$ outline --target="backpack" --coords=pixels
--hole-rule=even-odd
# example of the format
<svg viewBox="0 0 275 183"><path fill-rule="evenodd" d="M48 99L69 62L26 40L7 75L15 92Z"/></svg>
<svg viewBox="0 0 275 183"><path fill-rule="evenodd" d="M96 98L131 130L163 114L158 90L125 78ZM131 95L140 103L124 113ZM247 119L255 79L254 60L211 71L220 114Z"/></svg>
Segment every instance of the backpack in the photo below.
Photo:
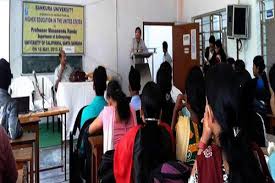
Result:
<svg viewBox="0 0 275 183"><path fill-rule="evenodd" d="M191 168L183 163L179 161L170 161L163 164L152 172L151 177L152 182L157 183L187 183L191 173Z"/></svg>

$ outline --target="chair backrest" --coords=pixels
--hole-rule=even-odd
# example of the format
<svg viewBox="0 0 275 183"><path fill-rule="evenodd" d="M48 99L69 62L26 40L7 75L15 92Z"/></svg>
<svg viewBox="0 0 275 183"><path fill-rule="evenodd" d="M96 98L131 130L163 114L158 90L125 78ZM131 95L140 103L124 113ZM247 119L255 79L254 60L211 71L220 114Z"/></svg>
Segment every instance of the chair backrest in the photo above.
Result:
<svg viewBox="0 0 275 183"><path fill-rule="evenodd" d="M85 106L81 108L78 113L74 124L73 131L72 130L73 135L75 135L78 128L79 132L80 130L80 126L81 118L83 110L86 106Z"/></svg>
<svg viewBox="0 0 275 183"><path fill-rule="evenodd" d="M88 157L88 158L80 154L80 150L81 146L85 140L85 138L87 142L88 135L87 134L87 129L88 129L90 124L94 121L95 118L93 118L86 121L83 126L80 130L80 134L79 134L75 148L74 149L73 140L73 132L70 132L70 136L69 149L70 153L69 157L70 165L70 174L69 174L71 182L79 182L80 179L84 179L83 175L87 175L88 174L86 173L91 171L87 170L90 169L90 157ZM87 152L85 149L85 145L84 148L83 153ZM85 169L81 166L85 165ZM87 171L83 174L83 170ZM86 169L87 166L89 168L87 169ZM88 179L90 179L89 176Z"/></svg>

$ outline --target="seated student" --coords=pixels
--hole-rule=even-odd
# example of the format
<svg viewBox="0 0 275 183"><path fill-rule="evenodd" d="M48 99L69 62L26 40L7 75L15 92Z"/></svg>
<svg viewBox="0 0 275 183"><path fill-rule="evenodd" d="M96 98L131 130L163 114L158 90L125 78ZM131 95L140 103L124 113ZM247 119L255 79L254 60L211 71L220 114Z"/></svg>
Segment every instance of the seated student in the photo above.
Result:
<svg viewBox="0 0 275 183"><path fill-rule="evenodd" d="M235 69L235 59L231 57L228 57L227 60L227 64L231 65L234 71Z"/></svg>
<svg viewBox="0 0 275 183"><path fill-rule="evenodd" d="M203 128L203 133L199 145L199 149L198 153L189 182L210 183L232 182L236 183L265 182L266 179L261 171L258 161L250 145L250 141L246 139L245 129L240 128L240 124L238 116L239 110L239 86L231 66L226 64L219 64L208 70L206 78L206 89L207 103L205 109ZM211 138L213 139L211 143Z"/></svg>
<svg viewBox="0 0 275 183"><path fill-rule="evenodd" d="M235 67L235 70L237 77L239 81L239 85L240 87L244 85L244 84L252 79L249 73L245 68L245 64L243 60L236 60L235 65L234 63Z"/></svg>
<svg viewBox="0 0 275 183"><path fill-rule="evenodd" d="M104 93L106 89L106 86L107 76L105 68L101 66L100 66L96 68L93 73L93 89L95 90L96 96L89 105L84 108L82 113L81 120L81 128L87 120L90 119L97 117L102 110L107 104L104 97Z"/></svg>
<svg viewBox="0 0 275 183"><path fill-rule="evenodd" d="M133 107L135 111L139 111L141 107L141 102L139 94L139 91L141 87L140 80L141 80L139 71L137 71L132 65L131 67L128 78L129 80L129 89L131 97L131 99L130 103L132 107Z"/></svg>
<svg viewBox="0 0 275 183"><path fill-rule="evenodd" d="M128 132L125 135L117 145L114 156L114 174L116 183L128 183L132 182L139 183L151 182L150 179L150 175L151 171L163 163L170 160L174 160L173 140L173 136L170 127L166 124L161 122L160 118L161 108L161 92L159 87L153 82L148 82L144 87L142 92L141 103L141 112L144 125L140 125L133 128Z"/></svg>
<svg viewBox="0 0 275 183"><path fill-rule="evenodd" d="M121 87L117 81L113 80L108 83L107 90L107 96L108 106L105 106L97 118L92 123L89 128L89 134L92 134L102 129L103 129L103 137L104 139L103 144L104 150L103 148L103 153L110 150L114 150L117 144L127 131L136 125L136 115L134 110L130 106L125 95L121 89Z"/></svg>
<svg viewBox="0 0 275 183"><path fill-rule="evenodd" d="M10 65L5 59L1 59L0 62L0 124L6 131L8 135L11 139L14 139L20 137L23 133L23 132L22 128L18 119L18 114L16 102L8 93L8 89L10 84L11 84L12 74L10 69Z"/></svg>
<svg viewBox="0 0 275 183"><path fill-rule="evenodd" d="M0 168L0 182L3 183L15 183L17 179L18 175L16 168L16 163L13 155L11 146L9 140L9 139L4 129L0 126Z"/></svg>
<svg viewBox="0 0 275 183"><path fill-rule="evenodd" d="M271 95L270 104L273 116L274 114L275 116L275 94L274 96L275 88L275 64L273 64L269 72L270 87L270 91Z"/></svg>
<svg viewBox="0 0 275 183"><path fill-rule="evenodd" d="M240 96L241 94L240 102L241 100L240 108L240 112L239 116L244 119L239 120L243 122L242 127L242 128L246 130L247 134L247 136L250 140L251 141L255 143L259 146L262 147L266 147L267 143L266 138L266 130L264 118L265 120L266 116L266 115L262 114L257 111L257 107L256 90L256 83L251 80L250 80L240 87ZM238 77L237 80L239 79Z"/></svg>
<svg viewBox="0 0 275 183"><path fill-rule="evenodd" d="M269 87L267 78L266 74L265 70L264 72L266 66L265 65L263 57L258 55L259 56L255 56L253 60L253 75L255 76L254 80L256 80L256 86L257 98L265 102L265 104L268 104L270 99Z"/></svg>
<svg viewBox="0 0 275 183"><path fill-rule="evenodd" d="M173 119L171 129L176 132L176 151L177 159L185 162L190 165L193 165L198 150L197 147L201 133L202 129L202 125L201 121L203 117L204 113L205 103L205 83L202 71L198 66L194 66L191 70L188 75L186 82L185 91L185 95L180 94L177 99L173 114ZM179 112L181 113L179 116ZM188 141L188 143L184 142Z"/></svg>
<svg viewBox="0 0 275 183"><path fill-rule="evenodd" d="M172 84L172 70L171 65L167 62L166 61L162 63L157 73L157 83L159 86L161 90L162 96L162 102L161 107L162 105L162 111L161 120L169 125L171 125L172 119L173 111L175 104L171 96Z"/></svg>

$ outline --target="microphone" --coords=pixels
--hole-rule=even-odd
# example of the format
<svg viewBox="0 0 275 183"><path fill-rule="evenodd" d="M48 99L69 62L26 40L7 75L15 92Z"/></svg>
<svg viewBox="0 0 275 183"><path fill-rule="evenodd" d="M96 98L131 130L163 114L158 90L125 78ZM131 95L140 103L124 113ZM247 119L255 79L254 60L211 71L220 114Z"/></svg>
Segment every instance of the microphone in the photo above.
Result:
<svg viewBox="0 0 275 183"><path fill-rule="evenodd" d="M38 82L36 74L36 71L34 69L32 73L33 75L35 80L36 86L38 86Z"/></svg>

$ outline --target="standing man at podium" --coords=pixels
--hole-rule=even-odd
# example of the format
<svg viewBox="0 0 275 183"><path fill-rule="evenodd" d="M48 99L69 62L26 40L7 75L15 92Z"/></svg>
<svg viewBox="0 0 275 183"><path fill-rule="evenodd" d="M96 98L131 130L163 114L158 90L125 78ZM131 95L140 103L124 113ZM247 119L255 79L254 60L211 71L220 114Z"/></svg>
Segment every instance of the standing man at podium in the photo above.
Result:
<svg viewBox="0 0 275 183"><path fill-rule="evenodd" d="M133 59L133 54L138 53L147 53L148 51L148 50L144 42L141 38L141 31L140 27L136 27L135 32L135 38L133 38L132 42L131 55L131 59ZM137 58L136 57L134 65L135 64L140 64L144 63L144 59L142 58Z"/></svg>

